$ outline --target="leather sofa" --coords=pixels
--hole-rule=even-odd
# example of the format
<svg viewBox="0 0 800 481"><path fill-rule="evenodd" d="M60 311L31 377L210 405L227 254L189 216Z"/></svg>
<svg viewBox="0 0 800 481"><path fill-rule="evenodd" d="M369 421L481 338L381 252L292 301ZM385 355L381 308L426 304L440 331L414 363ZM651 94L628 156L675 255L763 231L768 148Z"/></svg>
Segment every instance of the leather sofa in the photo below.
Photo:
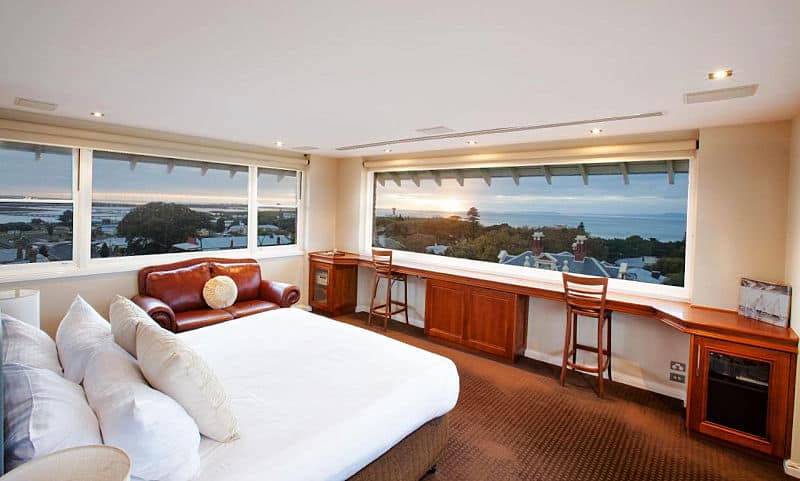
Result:
<svg viewBox="0 0 800 481"><path fill-rule="evenodd" d="M260 266L255 259L198 258L181 262L147 267L141 270L138 275L139 294L131 299L143 309L161 326L173 332L182 332L257 313L290 306L300 299L300 291L295 285L262 279ZM238 288L237 300L227 309L213 309L206 305L202 291L207 280L218 275L227 275L234 280Z"/></svg>

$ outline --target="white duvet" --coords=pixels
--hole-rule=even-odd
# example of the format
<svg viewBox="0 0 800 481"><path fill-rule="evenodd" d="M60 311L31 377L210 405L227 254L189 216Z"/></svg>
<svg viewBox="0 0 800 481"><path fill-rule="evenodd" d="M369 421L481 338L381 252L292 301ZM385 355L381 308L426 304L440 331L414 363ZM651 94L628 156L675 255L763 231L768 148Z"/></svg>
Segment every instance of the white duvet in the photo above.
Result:
<svg viewBox="0 0 800 481"><path fill-rule="evenodd" d="M180 334L181 338L200 352L212 367L227 389L239 420L242 439L222 444L203 437L200 448L201 470L197 480L278 481L344 480L357 472L425 423L450 411L456 403L459 391L459 378L454 364L448 359L366 330L293 308L266 312Z"/></svg>

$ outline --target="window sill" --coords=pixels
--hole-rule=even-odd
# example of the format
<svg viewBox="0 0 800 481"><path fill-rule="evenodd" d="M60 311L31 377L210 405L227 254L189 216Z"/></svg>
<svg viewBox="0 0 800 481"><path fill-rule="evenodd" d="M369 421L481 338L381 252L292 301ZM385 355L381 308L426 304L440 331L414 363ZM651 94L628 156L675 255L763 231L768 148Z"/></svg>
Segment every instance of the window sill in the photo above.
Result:
<svg viewBox="0 0 800 481"><path fill-rule="evenodd" d="M15 283L90 276L131 272L136 272L146 266L176 262L204 257L237 258L253 258L259 260L305 256L305 252L295 245L276 248L260 248L252 252L247 249L241 249L221 251L210 251L191 253L149 255L145 256L97 259L91 259L85 267L78 267L75 262L60 262L44 263L33 265L29 264L6 266L0 266L0 284L9 283Z"/></svg>

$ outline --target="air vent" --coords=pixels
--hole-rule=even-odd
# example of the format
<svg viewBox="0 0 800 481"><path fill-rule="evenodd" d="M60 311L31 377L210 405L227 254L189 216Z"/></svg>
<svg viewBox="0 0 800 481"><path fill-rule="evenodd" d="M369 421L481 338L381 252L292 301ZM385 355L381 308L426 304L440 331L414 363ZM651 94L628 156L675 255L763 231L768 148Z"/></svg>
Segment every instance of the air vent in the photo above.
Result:
<svg viewBox="0 0 800 481"><path fill-rule="evenodd" d="M309 151L318 150L319 148L320 147L304 145L300 146L292 147L291 150L300 151Z"/></svg>
<svg viewBox="0 0 800 481"><path fill-rule="evenodd" d="M684 94L684 103L688 104L710 102L754 96L758 88L758 84L753 84L744 86L698 92L688 93Z"/></svg>
<svg viewBox="0 0 800 481"><path fill-rule="evenodd" d="M428 135L441 134L449 133L454 131L454 130L444 126L435 126L437 127L432 127L416 129L417 132Z"/></svg>
<svg viewBox="0 0 800 481"><path fill-rule="evenodd" d="M39 110L48 111L53 111L57 108L57 104L34 100L20 97L16 97L14 103L18 106Z"/></svg>

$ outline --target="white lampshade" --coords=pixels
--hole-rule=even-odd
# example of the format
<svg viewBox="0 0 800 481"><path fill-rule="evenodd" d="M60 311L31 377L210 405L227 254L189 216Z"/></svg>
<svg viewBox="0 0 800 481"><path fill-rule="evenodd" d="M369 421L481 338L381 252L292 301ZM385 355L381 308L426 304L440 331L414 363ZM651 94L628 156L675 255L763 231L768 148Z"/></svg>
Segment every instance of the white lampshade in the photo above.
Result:
<svg viewBox="0 0 800 481"><path fill-rule="evenodd" d="M12 289L10 290L0 290L0 312L40 328L40 294L38 290L32 289Z"/></svg>
<svg viewBox="0 0 800 481"><path fill-rule="evenodd" d="M85 481L130 481L131 461L126 452L118 448L105 445L89 445L58 451L32 460L15 468L2 476L3 481L72 481L76 480Z"/></svg>

